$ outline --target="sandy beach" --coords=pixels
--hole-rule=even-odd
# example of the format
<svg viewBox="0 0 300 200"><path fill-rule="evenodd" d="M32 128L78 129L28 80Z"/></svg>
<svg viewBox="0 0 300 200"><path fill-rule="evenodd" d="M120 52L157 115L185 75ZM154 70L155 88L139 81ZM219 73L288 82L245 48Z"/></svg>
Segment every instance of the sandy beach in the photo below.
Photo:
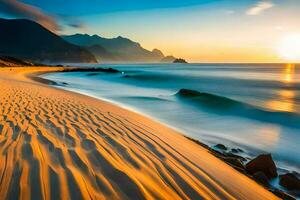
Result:
<svg viewBox="0 0 300 200"><path fill-rule="evenodd" d="M26 68L0 68L0 193L2 199L175 199L277 199L277 197L255 182L215 157L206 149L187 139L179 133L161 124L139 114L124 109L112 104L89 97L55 88L32 79L35 74L63 70L59 67L30 67Z"/></svg>

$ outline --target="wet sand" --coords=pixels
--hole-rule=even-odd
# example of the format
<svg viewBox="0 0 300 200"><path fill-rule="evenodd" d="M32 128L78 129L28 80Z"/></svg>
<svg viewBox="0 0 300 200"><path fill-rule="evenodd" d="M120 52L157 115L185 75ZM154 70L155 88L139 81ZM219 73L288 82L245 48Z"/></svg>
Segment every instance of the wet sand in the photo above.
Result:
<svg viewBox="0 0 300 200"><path fill-rule="evenodd" d="M0 68L0 193L2 199L256 199L278 199L274 195L244 175L240 173L211 154L204 148L175 131L161 124L139 114L124 109L112 104L89 97L55 88L32 79L36 74L60 70L64 68L36 67L25 68Z"/></svg>

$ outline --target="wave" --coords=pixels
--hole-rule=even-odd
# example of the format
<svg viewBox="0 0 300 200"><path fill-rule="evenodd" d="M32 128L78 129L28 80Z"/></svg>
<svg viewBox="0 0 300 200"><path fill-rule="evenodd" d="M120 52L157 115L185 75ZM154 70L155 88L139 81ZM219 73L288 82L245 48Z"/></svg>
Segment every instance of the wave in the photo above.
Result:
<svg viewBox="0 0 300 200"><path fill-rule="evenodd" d="M180 89L175 95L182 100L189 101L187 102L192 103L203 110L216 113L218 114L236 116L242 117L269 123L279 124L288 127L296 128L300 128L300 115L292 112L271 111L242 102L225 97L203 92L193 90L185 89Z"/></svg>
<svg viewBox="0 0 300 200"><path fill-rule="evenodd" d="M126 96L121 98L130 99L136 100L149 101L159 101L164 102L162 101L169 102L170 102L170 100L163 98L159 97L155 97L141 96Z"/></svg>
<svg viewBox="0 0 300 200"><path fill-rule="evenodd" d="M204 75L199 74L195 75L187 74L183 72L181 74L177 72L170 73L154 72L140 72L134 73L128 72L124 72L126 77L123 76L123 78L127 78L127 80L138 81L141 83L144 83L154 85L166 85L163 87L171 87L174 85L181 87L190 87L187 85L192 85L201 83L202 85L209 86L213 86L217 85L222 84L226 87L239 84L238 85L237 89L245 88L245 87L249 88L262 89L272 89L279 90L277 89L288 90L300 90L300 83L298 82L293 83L292 85L284 84L279 80L274 80L252 79L246 79L235 77L236 78L228 77L224 77ZM137 82L131 82L135 84Z"/></svg>

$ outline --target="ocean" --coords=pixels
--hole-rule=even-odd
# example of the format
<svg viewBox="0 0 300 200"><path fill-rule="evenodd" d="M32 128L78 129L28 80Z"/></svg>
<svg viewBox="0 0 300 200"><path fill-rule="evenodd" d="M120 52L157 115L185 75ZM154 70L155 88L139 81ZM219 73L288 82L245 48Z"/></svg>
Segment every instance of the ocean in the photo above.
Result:
<svg viewBox="0 0 300 200"><path fill-rule="evenodd" d="M250 158L262 153L271 153L278 167L283 170L300 172L300 65L288 64L131 64L116 64L112 65L105 64L89 66L119 69L123 73L81 72L53 73L43 75L44 78L52 80L58 83L56 87L81 93L109 101L121 106L143 114L174 128L186 135L211 146L221 143L230 148L239 148L244 149L243 156Z"/></svg>

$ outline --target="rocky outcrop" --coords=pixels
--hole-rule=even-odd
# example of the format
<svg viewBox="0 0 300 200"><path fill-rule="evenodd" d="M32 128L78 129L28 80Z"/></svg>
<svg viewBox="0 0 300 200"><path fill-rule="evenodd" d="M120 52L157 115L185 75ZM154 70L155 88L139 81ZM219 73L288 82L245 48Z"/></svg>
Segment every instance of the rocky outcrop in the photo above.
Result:
<svg viewBox="0 0 300 200"><path fill-rule="evenodd" d="M176 59L172 62L175 63L186 63L184 64L188 63L185 59L179 58Z"/></svg>
<svg viewBox="0 0 300 200"><path fill-rule="evenodd" d="M253 174L253 178L260 183L266 186L269 186L269 182L268 178L263 172L259 171L260 172L257 172Z"/></svg>
<svg viewBox="0 0 300 200"><path fill-rule="evenodd" d="M248 163L246 165L246 171L252 175L258 172L263 172L269 179L274 178L278 176L276 166L272 158L271 154L263 154L261 155L260 155L255 158Z"/></svg>
<svg viewBox="0 0 300 200"><path fill-rule="evenodd" d="M280 182L279 180L279 184L289 190L298 190L300 193L300 181L299 179L295 174L291 173L286 173L288 174L281 175L279 176Z"/></svg>
<svg viewBox="0 0 300 200"><path fill-rule="evenodd" d="M227 150L227 147L225 145L221 144L218 144L214 146L216 148L222 150Z"/></svg>

